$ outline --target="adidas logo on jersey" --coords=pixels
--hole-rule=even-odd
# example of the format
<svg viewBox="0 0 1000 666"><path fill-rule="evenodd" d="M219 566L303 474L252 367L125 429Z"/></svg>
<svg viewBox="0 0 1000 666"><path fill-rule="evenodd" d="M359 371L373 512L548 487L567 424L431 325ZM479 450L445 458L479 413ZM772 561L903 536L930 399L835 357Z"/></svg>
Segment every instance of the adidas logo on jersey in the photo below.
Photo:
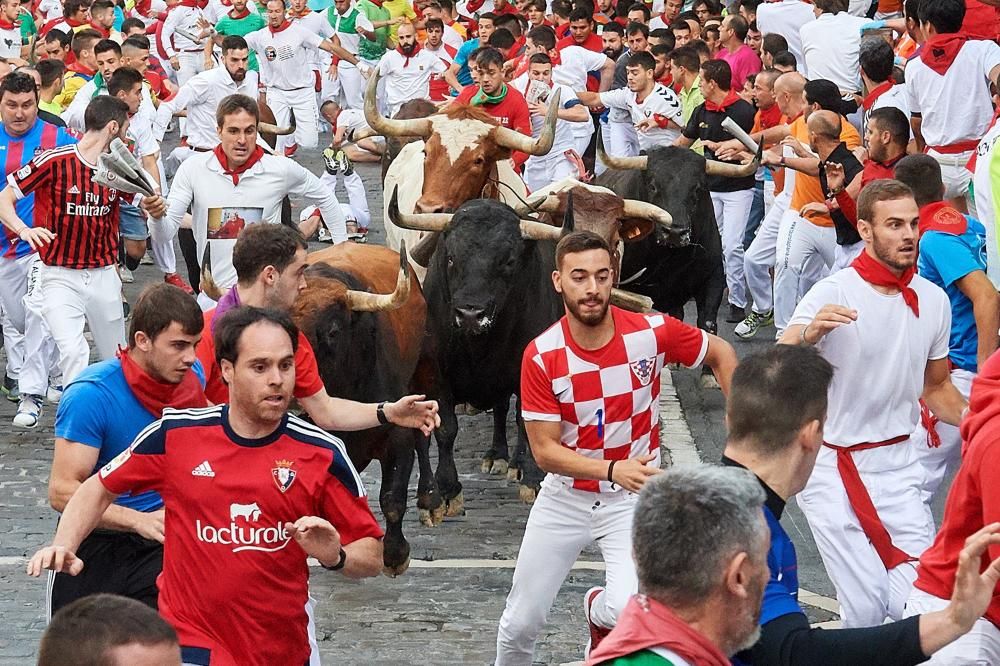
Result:
<svg viewBox="0 0 1000 666"><path fill-rule="evenodd" d="M68 191L69 194L80 194L80 191L77 186L73 185Z"/></svg>
<svg viewBox="0 0 1000 666"><path fill-rule="evenodd" d="M200 464L192 470L192 475L195 476L210 477L214 477L215 473L207 460Z"/></svg>

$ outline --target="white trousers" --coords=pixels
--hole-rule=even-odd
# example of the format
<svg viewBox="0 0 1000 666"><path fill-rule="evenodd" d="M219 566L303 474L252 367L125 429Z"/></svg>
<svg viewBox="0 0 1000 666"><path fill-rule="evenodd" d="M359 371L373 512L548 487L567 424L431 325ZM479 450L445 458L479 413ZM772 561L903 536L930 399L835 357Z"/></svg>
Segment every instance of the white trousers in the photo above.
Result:
<svg viewBox="0 0 1000 666"><path fill-rule="evenodd" d="M293 90L282 90L275 88L267 88L267 102L274 114L278 126L287 126L290 121L291 113L295 113L296 129L293 137L285 136L278 136L278 147L282 150L296 142L301 148L314 148L318 146L318 116L315 91L312 87L305 87Z"/></svg>
<svg viewBox="0 0 1000 666"><path fill-rule="evenodd" d="M525 163L524 174L524 180L529 192L535 192L547 186L564 178L576 175L577 171L573 163L561 153L551 153L547 155L529 157Z"/></svg>
<svg viewBox="0 0 1000 666"><path fill-rule="evenodd" d="M797 304L813 285L825 276L835 260L836 234L834 227L820 227L800 216L796 210L787 210L782 218L777 241L774 287L774 310L775 324L779 336L787 326Z"/></svg>
<svg viewBox="0 0 1000 666"><path fill-rule="evenodd" d="M364 93L366 81L357 67L342 59L338 64L338 74L337 81L339 82L341 103L341 108L359 109L363 108ZM324 72L324 101L332 98L325 95L325 89L328 77Z"/></svg>
<svg viewBox="0 0 1000 666"><path fill-rule="evenodd" d="M363 181L356 171L349 175L334 176L324 171L320 177L320 181L329 188L331 192L335 192L339 176L343 178L344 187L347 193L348 204L355 220L360 228L369 228L371 217L366 192Z"/></svg>
<svg viewBox="0 0 1000 666"><path fill-rule="evenodd" d="M40 273L42 297L44 301L42 313L60 355L60 364L64 384L68 384L88 365L90 350L84 335L85 324L89 327L100 358L104 360L114 357L118 348L125 345L126 339L121 294L121 283L115 265L92 269L71 269L43 264Z"/></svg>
<svg viewBox="0 0 1000 666"><path fill-rule="evenodd" d="M605 149L610 156L617 157L637 156L640 151L636 130L630 122L609 121L600 125L604 142ZM598 175L608 168L598 159L594 167Z"/></svg>
<svg viewBox="0 0 1000 666"><path fill-rule="evenodd" d="M0 301L0 326L3 332L3 342L6 358L5 374L12 379L18 379L24 360L24 335L16 329L4 309Z"/></svg>
<svg viewBox="0 0 1000 666"><path fill-rule="evenodd" d="M773 310L773 299L771 269L775 266L777 242L781 221L791 199L791 193L785 190L774 197L769 208L767 200L767 185L765 181L765 207L767 211L754 239L744 256L744 266L745 276L754 311L763 314Z"/></svg>
<svg viewBox="0 0 1000 666"><path fill-rule="evenodd" d="M864 249L864 241L859 241L849 245L836 245L835 250L834 261L828 273L832 274L849 266L860 254Z"/></svg>
<svg viewBox="0 0 1000 666"><path fill-rule="evenodd" d="M738 307L745 307L747 303L744 273L744 252L743 241L753 199L754 192L753 188L731 192L710 192L711 197L722 241L723 258L729 295L729 303Z"/></svg>
<svg viewBox="0 0 1000 666"><path fill-rule="evenodd" d="M940 164L942 178L945 188L945 198L949 199L963 197L967 197L970 183L972 179L972 174L966 167L973 152L950 154L943 154L931 149L926 152Z"/></svg>
<svg viewBox="0 0 1000 666"><path fill-rule="evenodd" d="M931 666L994 666L1000 663L1000 630L991 622L981 617L975 623L970 631L953 642L933 654L929 660L921 663ZM906 604L905 617L909 617L944 610L948 605L949 601L929 594L914 587Z"/></svg>
<svg viewBox="0 0 1000 666"><path fill-rule="evenodd" d="M18 375L10 375L19 379L19 389L22 394L45 395L50 375L59 375L58 352L42 316L43 299L39 283L39 277L42 264L38 254L33 253L16 259L0 259L0 300L12 328L21 334L22 338L19 347L22 359ZM4 330L6 336L7 330L6 324Z"/></svg>
<svg viewBox="0 0 1000 666"><path fill-rule="evenodd" d="M827 572L836 589L844 628L878 626L887 618L899 620L916 576L916 562L903 563L888 571L864 531L848 499L844 484L837 467L836 452L824 445L820 452L814 469L805 488L796 498L808 522ZM853 453L852 457L879 516L896 547L917 559L933 541L935 528L930 508L921 499L926 473L911 443L905 441L894 445Z"/></svg>
<svg viewBox="0 0 1000 666"><path fill-rule="evenodd" d="M204 55L203 51L191 52L178 51L177 56L180 67L176 72L177 83L178 87L182 86L195 75L204 71ZM186 118L181 118L179 127L181 136L186 136ZM169 61L164 64L169 66Z"/></svg>
<svg viewBox="0 0 1000 666"><path fill-rule="evenodd" d="M924 486L925 502L931 504L942 483L961 463L962 451L962 442L959 428L943 422L937 422L934 428L940 441L939 446L934 447L923 423L919 424L911 439L920 460L926 470L927 476ZM951 381L958 391L966 398L970 396L972 382L976 375L966 370L955 368L951 370Z"/></svg>
<svg viewBox="0 0 1000 666"><path fill-rule="evenodd" d="M594 126L589 116L586 121L580 122L572 122L574 142L573 148L581 158L583 156L589 144L594 132Z"/></svg>
<svg viewBox="0 0 1000 666"><path fill-rule="evenodd" d="M547 477L531 510L514 570L512 587L499 623L496 666L531 665L535 642L546 621L548 612L564 580L583 549L596 541L601 550L606 567L606 590L595 599L591 607L591 618L597 624L611 629L629 597L637 591L637 577L631 551L631 526L637 495L625 492L599 494L577 490Z"/></svg>

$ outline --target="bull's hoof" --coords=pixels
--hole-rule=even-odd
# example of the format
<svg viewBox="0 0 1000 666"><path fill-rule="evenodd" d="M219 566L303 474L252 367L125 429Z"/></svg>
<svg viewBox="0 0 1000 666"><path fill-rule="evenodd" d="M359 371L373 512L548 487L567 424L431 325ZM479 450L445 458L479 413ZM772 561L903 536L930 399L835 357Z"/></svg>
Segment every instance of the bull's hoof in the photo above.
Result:
<svg viewBox="0 0 1000 666"><path fill-rule="evenodd" d="M484 457L482 461L480 471L484 474L490 474L491 470L494 463L494 460L488 457Z"/></svg>
<svg viewBox="0 0 1000 666"><path fill-rule="evenodd" d="M506 473L506 477L507 481L512 482L520 480L520 469L515 466L509 466Z"/></svg>
<svg viewBox="0 0 1000 666"><path fill-rule="evenodd" d="M537 490L533 487L525 485L519 485L519 496L521 501L526 504L533 504L537 496Z"/></svg>
<svg viewBox="0 0 1000 666"><path fill-rule="evenodd" d="M443 502L442 504L432 510L424 509L418 509L418 515L420 523L426 527L436 527L442 523L445 515L445 506Z"/></svg>
<svg viewBox="0 0 1000 666"><path fill-rule="evenodd" d="M711 373L701 375L700 384L703 389L721 389L716 377Z"/></svg>
<svg viewBox="0 0 1000 666"><path fill-rule="evenodd" d="M386 565L383 566L383 574L388 577L393 578L400 576L408 570L410 562L410 558L408 556L402 564L394 566Z"/></svg>
<svg viewBox="0 0 1000 666"><path fill-rule="evenodd" d="M504 476L508 474L509 470L509 464L507 460L500 459L492 462L492 465L489 471L490 475L500 476Z"/></svg>
<svg viewBox="0 0 1000 666"><path fill-rule="evenodd" d="M464 502L464 495L461 491L458 495L451 499L446 501L445 517L453 517L465 515Z"/></svg>

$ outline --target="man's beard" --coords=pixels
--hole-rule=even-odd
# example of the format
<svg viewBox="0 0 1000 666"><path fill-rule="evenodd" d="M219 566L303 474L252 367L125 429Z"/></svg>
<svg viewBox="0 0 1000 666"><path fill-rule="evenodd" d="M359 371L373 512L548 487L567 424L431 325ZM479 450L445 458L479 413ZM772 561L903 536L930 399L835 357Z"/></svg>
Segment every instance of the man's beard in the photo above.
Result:
<svg viewBox="0 0 1000 666"><path fill-rule="evenodd" d="M230 72L232 80L236 82L241 82L245 79L246 75L246 69L239 69L235 72Z"/></svg>
<svg viewBox="0 0 1000 666"><path fill-rule="evenodd" d="M912 253L910 259L896 259L887 245L881 243L877 237L873 235L872 248L876 258L890 268L901 272L909 269L914 265L915 257Z"/></svg>
<svg viewBox="0 0 1000 666"><path fill-rule="evenodd" d="M563 298L566 307L577 321L588 326L596 326L603 322L608 311L610 305L608 301L604 301L601 308L596 312L589 312L585 314L582 311L581 302L569 300L564 293Z"/></svg>
<svg viewBox="0 0 1000 666"><path fill-rule="evenodd" d="M407 45L400 44L401 51L406 54L412 54L416 47L416 41Z"/></svg>
<svg viewBox="0 0 1000 666"><path fill-rule="evenodd" d="M616 49L605 48L603 51L604 54L614 61L617 61L624 51L624 47Z"/></svg>

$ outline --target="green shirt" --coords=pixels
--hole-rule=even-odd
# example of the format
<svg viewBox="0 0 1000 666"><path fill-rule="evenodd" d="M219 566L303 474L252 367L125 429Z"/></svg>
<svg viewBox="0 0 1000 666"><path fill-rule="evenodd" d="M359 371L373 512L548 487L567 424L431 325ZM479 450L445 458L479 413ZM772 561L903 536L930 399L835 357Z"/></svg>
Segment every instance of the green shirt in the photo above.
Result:
<svg viewBox="0 0 1000 666"><path fill-rule="evenodd" d="M362 36L359 45L358 57L368 61L378 61L386 51L389 34L389 28L386 26L375 29L376 40L374 42ZM384 7L379 7L369 0L360 0L356 6L372 22L390 20L391 16L389 10Z"/></svg>
<svg viewBox="0 0 1000 666"><path fill-rule="evenodd" d="M641 650L631 654L608 661L603 663L602 666L674 666L672 661L650 650Z"/></svg>
<svg viewBox="0 0 1000 666"><path fill-rule="evenodd" d="M216 31L221 35L235 35L243 37L250 33L265 28L266 22L260 15L251 11L249 15L240 19L234 19L227 14L220 19L216 26ZM255 52L251 49L249 53L248 64L249 69L255 71L259 71L259 66Z"/></svg>
<svg viewBox="0 0 1000 666"><path fill-rule="evenodd" d="M27 45L31 42L31 38L36 35L38 31L33 17L28 13L22 11L18 18L23 45Z"/></svg>
<svg viewBox="0 0 1000 666"><path fill-rule="evenodd" d="M695 109L699 106L704 103L704 98L700 89L700 74L696 77L687 91L682 87L678 93L682 106L682 117L684 125L686 126ZM696 141L692 148L693 151L699 154L703 154L703 147L700 141Z"/></svg>

